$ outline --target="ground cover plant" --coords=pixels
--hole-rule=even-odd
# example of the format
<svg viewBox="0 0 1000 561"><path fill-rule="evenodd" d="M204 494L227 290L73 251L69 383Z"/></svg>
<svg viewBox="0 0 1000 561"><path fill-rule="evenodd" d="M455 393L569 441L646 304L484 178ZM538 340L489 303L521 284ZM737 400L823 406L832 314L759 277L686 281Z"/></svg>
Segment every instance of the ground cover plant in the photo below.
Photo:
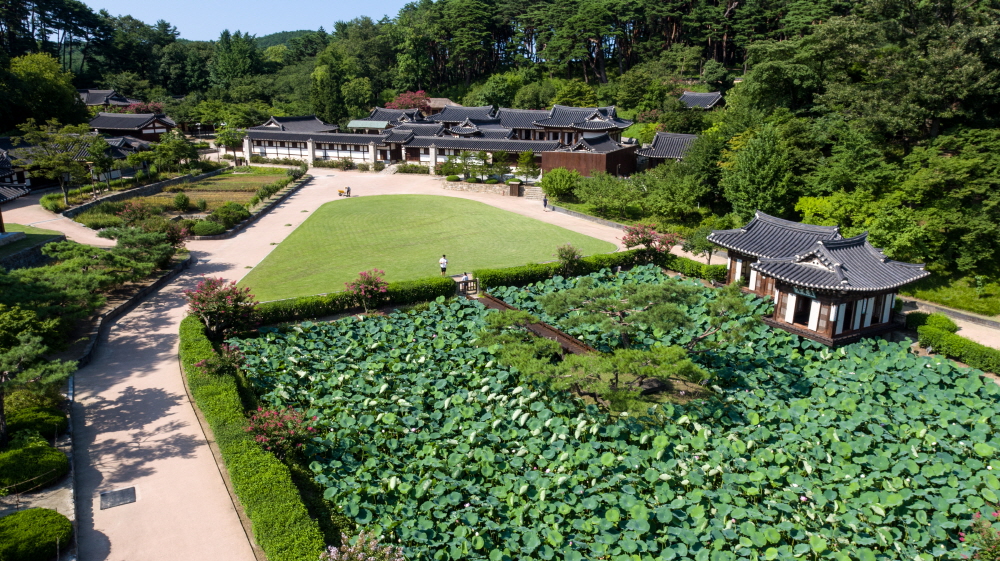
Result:
<svg viewBox="0 0 1000 561"><path fill-rule="evenodd" d="M418 279L438 274L438 258L447 253L450 273L456 274L482 267L500 267L555 260L555 247L570 242L586 255L614 251L613 244L474 201L426 195L393 195L351 198L328 203L318 209L240 282L240 286L250 286L260 300L265 301L343 290L344 283L354 280L358 271L376 268L384 270L386 279L393 282Z"/></svg>
<svg viewBox="0 0 1000 561"><path fill-rule="evenodd" d="M302 410L320 434L305 447L325 496L363 529L402 546L407 559L865 559L910 559L957 558L962 552L959 532L968 532L975 512L991 513L999 501L1000 387L982 381L981 374L938 357L919 357L903 344L868 340L835 350L755 322L751 313L731 322L753 322L742 341L724 342L692 357L715 378L716 397L683 405L664 404L650 410L648 417L610 416L499 363L496 348L477 345L489 312L477 302L438 299L425 310L299 326L236 342L246 356L246 374L265 405ZM697 336L705 321L692 306L695 327L645 334L643 345L677 345ZM573 282L559 278L505 294L523 294L522 305ZM617 277L605 272L594 280L612 286L630 275L640 282L662 282L649 267ZM605 336L594 333L593 342L607 344Z"/></svg>

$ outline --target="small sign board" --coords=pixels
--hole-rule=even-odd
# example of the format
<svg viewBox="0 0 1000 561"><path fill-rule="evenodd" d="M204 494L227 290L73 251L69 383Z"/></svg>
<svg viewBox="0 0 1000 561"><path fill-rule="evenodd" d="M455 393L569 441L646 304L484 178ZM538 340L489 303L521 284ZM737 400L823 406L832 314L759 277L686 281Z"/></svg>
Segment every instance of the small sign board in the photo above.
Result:
<svg viewBox="0 0 1000 561"><path fill-rule="evenodd" d="M792 287L793 293L810 298L818 298L813 290L796 287Z"/></svg>
<svg viewBox="0 0 1000 561"><path fill-rule="evenodd" d="M100 493L100 510L103 510L126 504L134 503L136 500L135 487L130 487L122 489L104 492Z"/></svg>

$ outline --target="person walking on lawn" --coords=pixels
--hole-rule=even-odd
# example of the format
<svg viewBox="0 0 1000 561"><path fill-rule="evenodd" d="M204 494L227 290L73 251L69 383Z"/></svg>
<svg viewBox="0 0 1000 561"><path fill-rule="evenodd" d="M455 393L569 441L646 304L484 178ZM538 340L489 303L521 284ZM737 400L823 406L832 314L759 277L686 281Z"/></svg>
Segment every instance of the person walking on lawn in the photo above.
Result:
<svg viewBox="0 0 1000 561"><path fill-rule="evenodd" d="M442 277L443 276L445 276L448 262L445 255L442 255L441 259L439 261L440 268Z"/></svg>

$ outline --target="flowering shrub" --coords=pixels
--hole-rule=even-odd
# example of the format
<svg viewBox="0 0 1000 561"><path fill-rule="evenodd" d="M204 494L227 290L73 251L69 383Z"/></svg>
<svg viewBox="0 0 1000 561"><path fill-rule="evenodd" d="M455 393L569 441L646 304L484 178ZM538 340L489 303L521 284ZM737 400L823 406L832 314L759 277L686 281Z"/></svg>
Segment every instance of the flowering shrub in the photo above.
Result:
<svg viewBox="0 0 1000 561"><path fill-rule="evenodd" d="M558 260L560 273L566 276L570 276L576 274L579 270L581 266L580 262L583 256L580 250L570 244L566 244L561 246L557 247L557 251L556 256Z"/></svg>
<svg viewBox="0 0 1000 561"><path fill-rule="evenodd" d="M125 222L125 224L130 226L136 223L150 218L152 215L151 211L138 201L127 201L123 209L116 215L119 217Z"/></svg>
<svg viewBox="0 0 1000 561"><path fill-rule="evenodd" d="M969 533L959 532L959 540L978 549L970 558L979 560L992 561L1000 560L1000 532L992 528L992 523L978 512L973 515L973 523ZM1000 511L995 511L991 514L994 519L1000 518Z"/></svg>
<svg viewBox="0 0 1000 561"><path fill-rule="evenodd" d="M341 540L342 544L339 548L331 546L320 556L320 561L406 561L401 547L380 546L374 534L368 534L362 531L353 545L349 545L348 537L342 533Z"/></svg>
<svg viewBox="0 0 1000 561"><path fill-rule="evenodd" d="M653 262L658 255L669 251L671 247L678 244L680 240L676 234L665 234L657 232L653 225L638 224L633 226L626 226L624 230L625 234L621 239L625 247L629 249L640 247L642 248L640 260L647 262Z"/></svg>
<svg viewBox="0 0 1000 561"><path fill-rule="evenodd" d="M210 338L218 339L228 334L234 334L246 331L256 327L256 307L258 303L248 288L238 288L235 282L228 282L222 278L206 278L199 282L195 291L185 291L184 294L188 301L190 313L199 317L205 325Z"/></svg>
<svg viewBox="0 0 1000 561"><path fill-rule="evenodd" d="M201 368L208 373L218 375L227 375L231 376L236 375L238 370L244 363L245 357L237 345L222 344L218 352L214 353L211 357L204 359L194 364L195 367Z"/></svg>
<svg viewBox="0 0 1000 561"><path fill-rule="evenodd" d="M387 297L387 288L388 284L383 278L385 272L378 269L374 269L370 271L363 271L359 273L359 277L353 282L345 283L347 292L352 295L356 303L364 308L366 313L371 309L377 307L378 304L385 301Z"/></svg>
<svg viewBox="0 0 1000 561"><path fill-rule="evenodd" d="M249 424L245 430L254 434L255 441L259 443L263 448L282 458L295 451L302 448L306 442L316 430L301 412L291 408L265 408L261 407L251 416Z"/></svg>
<svg viewBox="0 0 1000 561"><path fill-rule="evenodd" d="M419 90L415 92L408 91L398 94L394 100L386 104L386 108L393 109L404 109L417 108L426 113L430 108L429 101L430 97L424 90Z"/></svg>

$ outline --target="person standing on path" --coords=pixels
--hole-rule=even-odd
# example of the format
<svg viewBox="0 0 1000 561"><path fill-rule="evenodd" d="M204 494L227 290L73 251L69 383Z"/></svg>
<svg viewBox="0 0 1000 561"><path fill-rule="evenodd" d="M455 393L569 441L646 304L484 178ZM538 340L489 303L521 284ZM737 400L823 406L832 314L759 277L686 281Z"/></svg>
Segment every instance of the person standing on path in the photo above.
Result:
<svg viewBox="0 0 1000 561"><path fill-rule="evenodd" d="M547 208L548 205L547 204L548 202L547 195L543 195L543 211L549 210Z"/></svg>
<svg viewBox="0 0 1000 561"><path fill-rule="evenodd" d="M439 261L440 268L442 277L443 276L445 276L448 262L444 253Z"/></svg>

